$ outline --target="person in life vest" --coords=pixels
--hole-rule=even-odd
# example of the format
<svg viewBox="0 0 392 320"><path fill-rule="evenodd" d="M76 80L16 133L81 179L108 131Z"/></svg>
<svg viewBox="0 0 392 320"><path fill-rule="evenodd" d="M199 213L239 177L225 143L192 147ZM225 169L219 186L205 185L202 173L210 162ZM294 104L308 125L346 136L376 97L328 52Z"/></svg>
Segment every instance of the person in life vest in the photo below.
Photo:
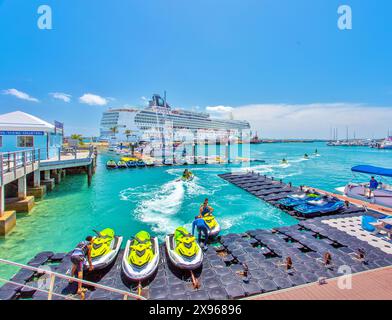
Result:
<svg viewBox="0 0 392 320"><path fill-rule="evenodd" d="M199 213L201 217L203 217L208 214L212 214L214 209L210 206L209 206L208 202L208 198L207 197L204 201L204 202L200 207Z"/></svg>
<svg viewBox="0 0 392 320"><path fill-rule="evenodd" d="M83 270L84 262L87 260L89 264L89 271L92 271L94 269L92 264L91 255L91 249L93 241L93 236L87 236L85 240L79 243L73 251L71 255L72 268L71 272L71 276L74 277L76 272L77 272L78 279L83 280ZM80 294L82 293L82 283L78 281L78 288L77 293Z"/></svg>

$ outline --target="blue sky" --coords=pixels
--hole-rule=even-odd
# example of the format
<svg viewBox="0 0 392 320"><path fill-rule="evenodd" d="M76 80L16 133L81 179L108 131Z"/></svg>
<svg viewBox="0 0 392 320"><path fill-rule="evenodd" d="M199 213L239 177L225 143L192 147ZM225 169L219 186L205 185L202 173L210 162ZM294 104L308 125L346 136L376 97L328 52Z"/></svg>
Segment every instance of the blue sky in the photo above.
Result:
<svg viewBox="0 0 392 320"><path fill-rule="evenodd" d="M2 113L17 110L28 112L50 121L55 120L64 121L68 133L98 134L101 112L110 106L139 105L143 103L141 97L167 90L169 103L186 108L223 106L229 108L237 118L251 117L255 128L272 137L288 137L329 136L329 127L350 125L364 135L385 135L388 128L387 116L391 116L392 84L392 2L388 0L295 0L202 0L194 1L172 0L66 0L0 0L0 108ZM353 12L353 30L342 31L337 28L337 7L343 4L351 5ZM53 30L40 30L37 26L37 8L44 3L50 5L53 13ZM307 116L297 111L313 107L324 112L314 115L325 127L308 128L304 123ZM94 101L104 105L92 105L80 102L79 98L86 94L93 94L105 100ZM362 125L358 119L352 123L350 117L358 107L365 118ZM68 93L69 102L54 98L50 93ZM30 96L16 97L9 89L15 89ZM345 108L343 113L336 112L336 103ZM91 96L85 96L84 102L91 102ZM266 119L279 122L265 124ZM331 110L328 121L324 118Z"/></svg>

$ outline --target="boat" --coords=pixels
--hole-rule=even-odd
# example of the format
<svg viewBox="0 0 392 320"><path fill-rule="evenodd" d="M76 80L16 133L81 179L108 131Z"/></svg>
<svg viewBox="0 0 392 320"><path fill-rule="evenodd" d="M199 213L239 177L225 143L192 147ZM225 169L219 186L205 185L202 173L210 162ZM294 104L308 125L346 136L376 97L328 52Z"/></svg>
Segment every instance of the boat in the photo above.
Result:
<svg viewBox="0 0 392 320"><path fill-rule="evenodd" d="M117 165L115 161L113 160L109 160L108 162L107 160L106 167L109 169L113 169L117 168Z"/></svg>
<svg viewBox="0 0 392 320"><path fill-rule="evenodd" d="M353 198L374 204L387 207L392 208L392 185L387 183L382 182L383 178L392 178L392 169L368 165L359 165L351 168L351 171L355 173L360 173L376 177L379 184L378 188L371 192L371 196L369 199L369 182L350 182L344 187L337 188L337 190L342 192L347 197Z"/></svg>
<svg viewBox="0 0 392 320"><path fill-rule="evenodd" d="M226 134L228 130L247 130L251 128L249 122L241 120L213 118L208 113L174 108L170 106L165 97L163 98L158 94L154 94L149 102L149 106L144 108L132 107L126 107L114 109L110 109L104 112L101 119L100 135L100 139L104 141L112 140L118 145L118 141L129 141L129 137L135 142L142 139L145 132L155 132L159 135L162 131L162 124L169 122L172 123L173 131L186 130L196 131L194 130L215 131L220 130ZM117 132L113 133L112 127L117 127ZM128 131L132 132L131 136Z"/></svg>
<svg viewBox="0 0 392 320"><path fill-rule="evenodd" d="M138 160L136 163L137 167L145 167L146 165L144 161L142 160Z"/></svg>
<svg viewBox="0 0 392 320"><path fill-rule="evenodd" d="M97 235L93 240L91 252L91 256L92 264L95 270L100 270L105 268L112 264L117 256L121 247L123 237L119 236L116 236L114 230L109 228L107 228L99 232L94 231ZM84 261L84 269L88 269L89 265L88 261Z"/></svg>
<svg viewBox="0 0 392 320"><path fill-rule="evenodd" d="M138 159L134 157L123 157L119 160L126 162L133 161L138 161Z"/></svg>
<svg viewBox="0 0 392 320"><path fill-rule="evenodd" d="M378 148L381 149L388 150L392 150L392 136L387 137L383 142L381 142Z"/></svg>
<svg viewBox="0 0 392 320"><path fill-rule="evenodd" d="M201 249L194 236L188 232L185 228L179 227L175 230L174 234L170 234L166 236L165 241L166 248L169 259L177 268L184 270L194 270L198 268L202 265L203 259L203 254Z"/></svg>
<svg viewBox="0 0 392 320"><path fill-rule="evenodd" d="M216 237L219 233L221 229L219 224L216 219L214 215L210 214L206 214L203 218L209 228L209 231L208 236L214 238L212 237Z"/></svg>
<svg viewBox="0 0 392 320"><path fill-rule="evenodd" d="M122 262L122 269L124 274L129 280L136 281L143 281L151 277L156 272L159 262L159 248L158 239L155 237L151 237L149 233L145 231L140 231L131 239L127 241Z"/></svg>
<svg viewBox="0 0 392 320"><path fill-rule="evenodd" d="M117 162L117 167L120 168L127 168L127 165L125 161L120 160L120 161Z"/></svg>
<svg viewBox="0 0 392 320"><path fill-rule="evenodd" d="M314 200L319 200L321 196L319 194L313 193L304 193L300 194L294 194L290 195L285 198L278 201L279 206L286 208L292 208L299 205L306 203L307 201Z"/></svg>
<svg viewBox="0 0 392 320"><path fill-rule="evenodd" d="M129 161L126 163L129 169L130 168L136 168L137 166L136 161L130 160L132 161Z"/></svg>
<svg viewBox="0 0 392 320"><path fill-rule="evenodd" d="M332 199L321 199L317 200L311 200L299 205L294 207L294 209L298 215L305 217L312 217L324 214L336 212L343 208L345 204L343 201Z"/></svg>

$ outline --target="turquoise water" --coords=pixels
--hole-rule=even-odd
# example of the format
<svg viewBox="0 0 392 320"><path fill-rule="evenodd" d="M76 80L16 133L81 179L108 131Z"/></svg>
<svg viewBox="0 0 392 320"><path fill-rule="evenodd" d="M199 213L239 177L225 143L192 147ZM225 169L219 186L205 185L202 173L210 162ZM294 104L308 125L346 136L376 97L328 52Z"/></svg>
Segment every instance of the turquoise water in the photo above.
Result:
<svg viewBox="0 0 392 320"><path fill-rule="evenodd" d="M221 225L224 233L245 231L254 228L269 228L297 223L295 219L221 179L216 175L231 170L247 170L238 166L202 165L189 167L197 176L190 184L176 181L184 168L170 167L116 170L108 171L103 164L110 158L106 155L100 155L96 174L91 187L87 187L86 175L67 176L55 190L47 195L44 201L39 202L30 214L17 216L17 226L9 236L0 240L0 258L21 262L26 262L38 252L48 250L59 252L71 250L77 242L96 229L111 227L118 233L128 237L142 228L162 238L166 233L171 232L179 225L190 227L190 223L198 211L198 207L205 197L209 198ZM392 152L363 148L328 147L321 143L298 143L294 144L266 144L252 146L251 153L252 157L264 159L266 163L253 166L253 170L290 181L297 185L304 184L333 191L335 187L342 186L351 179L350 167L357 164L371 164L392 167ZM1 275L9 276L12 271L0 267ZM302 159L305 152L311 156L309 160ZM286 165L281 164L282 157L289 161ZM319 156L312 154L317 147Z"/></svg>

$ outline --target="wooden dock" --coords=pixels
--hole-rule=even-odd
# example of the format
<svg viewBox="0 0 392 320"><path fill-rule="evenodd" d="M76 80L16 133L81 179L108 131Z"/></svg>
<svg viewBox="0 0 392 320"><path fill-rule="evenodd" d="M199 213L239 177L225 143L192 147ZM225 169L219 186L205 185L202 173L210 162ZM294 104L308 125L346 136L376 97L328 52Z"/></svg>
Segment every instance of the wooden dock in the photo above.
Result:
<svg viewBox="0 0 392 320"><path fill-rule="evenodd" d="M339 278L328 280L327 283L322 285L315 283L271 293L264 294L249 298L251 300L392 300L392 267L387 267L378 269L367 271L352 275L351 289L343 289L338 286Z"/></svg>

